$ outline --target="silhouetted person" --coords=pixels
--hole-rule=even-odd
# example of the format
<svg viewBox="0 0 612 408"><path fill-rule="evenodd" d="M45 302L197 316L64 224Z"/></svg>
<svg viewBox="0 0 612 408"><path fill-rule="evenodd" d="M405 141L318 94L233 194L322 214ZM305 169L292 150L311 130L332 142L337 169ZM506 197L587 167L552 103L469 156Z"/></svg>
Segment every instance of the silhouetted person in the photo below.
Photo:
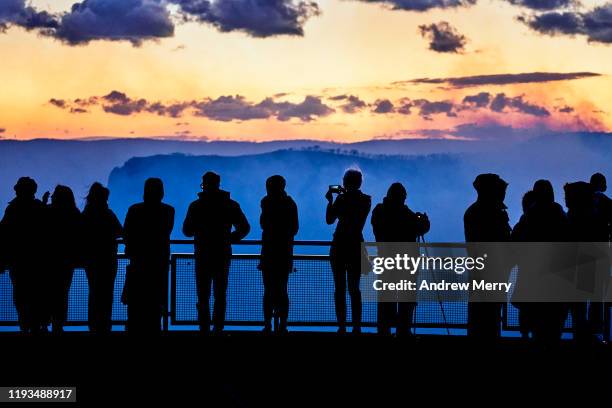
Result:
<svg viewBox="0 0 612 408"><path fill-rule="evenodd" d="M287 321L289 309L289 299L287 288L289 275L293 268L293 240L299 229L297 207L294 201L285 191L286 181L281 175L275 175L268 178L266 182L267 195L261 200L261 210L260 223L262 230L262 243L260 268L262 272L264 288L263 306L264 314L264 333L271 333L273 317L279 319L279 324L276 328L276 332L283 333L287 332Z"/></svg>
<svg viewBox="0 0 612 408"><path fill-rule="evenodd" d="M412 212L405 203L407 196L406 188L400 183L393 183L388 190L387 194L382 203L378 204L373 210L371 220L376 241L386 243L397 243L416 242L418 238L428 232L430 228L430 223L426 214ZM389 335L392 327L397 327L397 336L407 336L412 334L411 330L416 302L408 301L400 301L396 302L378 302L378 333L385 335ZM378 256L394 256L399 253L392 248L389 254L380 254L380 247ZM411 278L405 274L398 274L397 281ZM417 252L412 256L418 256Z"/></svg>
<svg viewBox="0 0 612 408"><path fill-rule="evenodd" d="M607 232L608 242L612 242L612 201L605 193L607 190L607 182L605 176L600 173L594 173L589 180L594 192L595 210L599 218L607 227ZM612 304L611 302L604 302L603 309L609 311Z"/></svg>
<svg viewBox="0 0 612 408"><path fill-rule="evenodd" d="M126 290L128 309L128 323L127 328L130 333L159 333L161 328L161 319L166 310L168 289L168 273L170 253L170 237L174 224L174 208L162 202L164 195L164 188L162 180L158 178L150 178L145 181L144 189L143 202L132 205L129 209L124 222L124 231L126 254L130 260L126 281Z"/></svg>
<svg viewBox="0 0 612 408"><path fill-rule="evenodd" d="M605 176L600 173L594 173L589 180L594 193L594 200L595 210L602 222L606 224L608 229L608 242L612 236L612 201L605 193L607 189L607 182Z"/></svg>
<svg viewBox="0 0 612 408"><path fill-rule="evenodd" d="M0 222L0 247L3 250L0 250L0 274L5 273L8 266L7 255L6 251L8 243L8 238L6 234L6 229L4 225Z"/></svg>
<svg viewBox="0 0 612 408"><path fill-rule="evenodd" d="M595 204L595 193L592 185L585 182L575 182L564 185L566 203L570 228L570 241L578 243L608 242L609 234L607 222L601 213L597 211ZM575 331L575 339L581 342L596 340L595 334L602 334L602 326L603 312L600 294L594 293L589 302L577 302L571 304L571 310ZM578 255L577 264L577 284L579 288L588 291L593 291L595 287L596 271L593 257L589 254L583 253Z"/></svg>
<svg viewBox="0 0 612 408"><path fill-rule="evenodd" d="M478 175L473 183L475 189L477 193L477 200L466 211L464 217L464 228L466 242L484 243L489 242L509 242L511 231L504 201L506 192L507 183L497 175L488 173ZM482 340L492 340L500 336L502 302L480 302L473 299L468 304L468 335L475 339ZM496 281L497 276L504 280L503 272L503 260L489 254L489 265L491 260L497 261L497 265L485 269L483 277L490 281Z"/></svg>
<svg viewBox="0 0 612 408"><path fill-rule="evenodd" d="M334 191L330 188L325 196L328 201L326 212L326 222L330 225L338 221L330 249L330 262L334 278L335 290L335 306L338 325L338 331L341 335L346 332L346 296L347 282L351 302L353 333L361 333L362 305L360 287L362 247L363 238L362 231L371 207L371 197L361 192L362 175L359 170L350 169L345 172L343 179L343 188L335 193L339 194L334 201L333 197Z"/></svg>
<svg viewBox="0 0 612 408"><path fill-rule="evenodd" d="M524 231L526 222L526 213L534 203L535 199L533 190L530 190L523 195L521 204L522 206L522 214L518 222L512 230L511 239L514 242L522 242L525 237ZM519 330L523 339L528 339L529 335L532 331L531 314L529 310L529 303L513 302L513 305L519 310Z"/></svg>
<svg viewBox="0 0 612 408"><path fill-rule="evenodd" d="M88 320L90 331L97 334L105 334L110 332L112 328L112 310L114 294L114 287L117 270L117 240L122 234L122 227L114 212L108 207L109 189L96 182L91 187L86 199L86 205L82 214L83 251L85 259L85 269L89 285Z"/></svg>
<svg viewBox="0 0 612 408"><path fill-rule="evenodd" d="M14 187L16 196L9 204L0 223L6 238L4 250L6 251L6 262L9 268L13 289L13 298L17 312L20 327L23 332L36 334L46 330L48 318L45 302L45 289L43 279L42 257L44 248L42 236L44 217L44 207L41 201L35 198L37 187L36 181L28 177L21 177Z"/></svg>
<svg viewBox="0 0 612 408"><path fill-rule="evenodd" d="M63 332L63 327L67 319L69 290L72 282L74 269L78 266L78 262L81 251L80 245L81 227L81 214L76 204L74 195L70 187L58 185L51 196L51 202L46 209L45 220L46 230L44 234L48 265L44 280L47 286L48 300L48 309L53 332L57 334Z"/></svg>
<svg viewBox="0 0 612 408"><path fill-rule="evenodd" d="M533 291L533 301L519 304L519 320L524 326L522 332L525 338L525 332L531 332L535 341L544 345L552 345L560 340L563 327L568 311L565 304L558 302L545 303L537 301L539 296L537 292L540 282L552 274L557 273L562 266L558 251L564 251L566 247L554 246L550 248L545 245L520 246L524 262L520 262L515 291L515 296L522 290L524 295L529 290ZM561 205L555 202L552 184L547 180L537 180L532 189L533 200L532 204L526 208L524 213L512 234L512 241L542 243L566 242L569 236L569 223Z"/></svg>
<svg viewBox="0 0 612 408"><path fill-rule="evenodd" d="M188 237L194 237L195 247L195 263L198 300L198 314L201 333L207 334L210 330L210 307L209 303L212 283L214 295L213 331L218 334L223 331L225 320L227 284L232 253L232 243L237 243L245 237L250 230L250 226L238 203L230 198L229 192L220 189L220 176L213 172L206 172L202 179L202 192L198 194L198 199L190 204L183 226L183 234Z"/></svg>

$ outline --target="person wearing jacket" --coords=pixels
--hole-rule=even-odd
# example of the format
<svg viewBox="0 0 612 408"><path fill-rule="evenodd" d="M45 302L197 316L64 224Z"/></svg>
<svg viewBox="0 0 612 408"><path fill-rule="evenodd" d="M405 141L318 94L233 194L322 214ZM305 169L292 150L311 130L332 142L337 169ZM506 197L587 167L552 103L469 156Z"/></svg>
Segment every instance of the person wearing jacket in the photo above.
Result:
<svg viewBox="0 0 612 408"><path fill-rule="evenodd" d="M509 223L509 219L504 202L508 184L496 174L487 173L478 175L474 181L473 186L477 193L477 199L466 211L464 215L464 225L465 239L467 243L498 243L510 241L511 229ZM498 338L501 333L501 317L503 301L482 301L478 299L475 293L471 292L468 307L468 334L472 339L489 341ZM510 266L506 267L503 254L489 254L489 261L486 269L480 274L493 281L507 281L511 270ZM472 257L482 256L482 244L480 244L480 248L476 254L471 250L472 246L468 246L468 255ZM490 252L495 251L495 244L487 251ZM481 276L474 272L473 277Z"/></svg>
<svg viewBox="0 0 612 408"><path fill-rule="evenodd" d="M47 323L45 301L45 289L43 281L43 271L42 256L44 252L43 232L44 224L44 204L35 197L37 186L36 182L29 177L21 177L14 186L15 198L10 202L0 223L1 228L5 238L5 245L2 249L5 253L5 261L8 268L13 287L13 299L17 312L20 329L25 333L38 334L46 330Z"/></svg>
<svg viewBox="0 0 612 408"><path fill-rule="evenodd" d="M401 243L416 242L418 238L428 232L430 228L430 223L426 214L413 212L405 203L407 196L406 188L400 183L393 183L389 188L387 194L382 203L378 204L373 210L371 220L376 241L380 243L390 243L378 249L381 257L380 251L391 249L392 254L384 254L384 256L394 256L393 243ZM411 335L412 323L416 302L410 301L391 302L387 300L378 304L378 333L384 335L389 335L392 327L396 326L398 337ZM397 277L405 280L406 275Z"/></svg>
<svg viewBox="0 0 612 408"><path fill-rule="evenodd" d="M605 215L597 209L594 189L591 184L581 181L566 184L564 187L566 206L568 210L569 230L569 241L577 243L588 243L587 248L596 244L593 243L604 243L602 250L606 253L609 236L609 227ZM589 301L570 303L570 309L575 329L575 339L580 343L599 342L598 336L603 334L603 311L602 294L595 291L601 280L596 265L604 266L604 258L596 257L591 254L583 252L577 255L577 285L582 291L591 292ZM606 265L605 270L609 270L609 262L606 258Z"/></svg>
<svg viewBox="0 0 612 408"><path fill-rule="evenodd" d="M524 213L513 230L511 236L513 242L531 243L526 245L519 245L518 262L519 268L513 297L533 300L529 302L512 302L519 308L519 319L523 338L528 339L528 333L532 333L534 341L541 345L550 346L558 342L561 337L561 332L568 313L566 305L560 302L543 302L539 301L547 278L562 271L564 258L558 253L567 249L563 244L555 245L545 244L556 242L564 243L568 240L569 226L567 217L561 206L555 200L552 184L547 180L536 180L524 206Z"/></svg>
<svg viewBox="0 0 612 408"><path fill-rule="evenodd" d="M117 239L122 236L122 227L114 212L108 207L109 190L97 181L91 187L86 199L86 205L82 214L82 222L83 250L85 261L85 269L89 285L88 314L89 330L95 334L109 334L112 329L112 311L114 296L114 288L117 271Z"/></svg>
<svg viewBox="0 0 612 408"><path fill-rule="evenodd" d="M262 273L264 288L263 304L264 316L264 333L270 333L272 329L272 317L279 319L279 323L274 329L281 334L286 333L289 308L289 299L287 288L289 275L293 268L293 241L299 227L297 206L294 201L285 191L286 181L281 175L275 175L268 178L266 182L267 195L261 201L261 210L260 223L262 231L262 243L260 268Z"/></svg>
<svg viewBox="0 0 612 408"><path fill-rule="evenodd" d="M213 172L208 172L203 175L201 187L203 191L198 194L198 199L190 204L183 226L183 234L188 237L194 237L196 280L198 300L198 316L200 329L203 334L209 334L211 320L209 302L212 285L214 293L213 333L220 334L224 330L226 306L226 295L232 252L232 243L236 243L243 239L250 231L250 226L238 203L230 198L229 192L220 189L220 176Z"/></svg>

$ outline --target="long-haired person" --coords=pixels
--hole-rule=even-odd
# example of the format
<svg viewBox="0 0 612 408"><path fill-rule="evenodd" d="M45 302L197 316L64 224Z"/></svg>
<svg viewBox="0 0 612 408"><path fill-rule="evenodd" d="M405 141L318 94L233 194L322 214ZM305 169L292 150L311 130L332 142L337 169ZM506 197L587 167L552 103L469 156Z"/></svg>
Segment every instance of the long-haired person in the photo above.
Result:
<svg viewBox="0 0 612 408"><path fill-rule="evenodd" d="M130 260L129 272L126 278L127 289L128 319L128 332L133 333L145 333L158 334L161 329L161 319L167 304L169 257L170 259L170 237L174 224L174 208L162 202L164 195L164 188L162 180L158 178L150 178L145 181L143 202L130 206L124 224L124 229L126 252Z"/></svg>
<svg viewBox="0 0 612 408"><path fill-rule="evenodd" d="M89 286L88 314L89 328L92 333L105 334L110 332L112 328L112 310L114 291L114 285L117 272L117 240L122 234L122 227L114 212L108 207L109 190L97 181L91 187L86 199L86 205L82 214L83 240L85 263L85 268Z"/></svg>
<svg viewBox="0 0 612 408"><path fill-rule="evenodd" d="M267 195L261 200L261 210L260 223L262 230L262 243L260 268L262 272L264 288L263 306L264 312L264 333L270 333L272 329L272 317L279 318L279 323L275 330L283 335L287 330L287 321L289 309L289 299L287 288L289 275L293 268L293 240L299 229L297 207L294 201L285 191L286 181L281 175L275 175L268 178L266 182Z"/></svg>
<svg viewBox="0 0 612 408"><path fill-rule="evenodd" d="M326 210L326 222L330 225L337 222L330 250L330 259L335 285L335 306L338 325L338 333L342 334L346 333L346 293L347 285L351 301L353 333L357 334L361 332L362 306L360 287L362 247L363 237L362 232L371 207L371 197L360 190L363 178L361 171L354 169L349 169L344 174L342 187L336 188L330 187L325 196L328 202ZM335 200L333 194L337 194Z"/></svg>
<svg viewBox="0 0 612 408"><path fill-rule="evenodd" d="M81 214L77 206L73 192L68 186L58 185L51 196L51 203L47 206L46 217L46 244L48 267L45 278L47 284L48 304L53 333L59 334L63 331L63 327L67 319L69 290L72 282L74 268L77 267L78 257L81 251L79 246L80 238Z"/></svg>

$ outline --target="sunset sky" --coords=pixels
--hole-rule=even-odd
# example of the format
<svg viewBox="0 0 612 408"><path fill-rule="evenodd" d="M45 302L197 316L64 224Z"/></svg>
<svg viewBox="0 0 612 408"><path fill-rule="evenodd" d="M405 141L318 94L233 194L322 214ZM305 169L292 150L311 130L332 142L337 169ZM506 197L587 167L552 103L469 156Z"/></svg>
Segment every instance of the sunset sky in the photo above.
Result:
<svg viewBox="0 0 612 408"><path fill-rule="evenodd" d="M375 138L443 136L461 124L609 131L612 127L610 112L612 104L612 2L587 0L444 0L88 0L75 4L75 0L0 0L0 78L0 136L5 139L155 136L230 140L315 139L354 141Z"/></svg>

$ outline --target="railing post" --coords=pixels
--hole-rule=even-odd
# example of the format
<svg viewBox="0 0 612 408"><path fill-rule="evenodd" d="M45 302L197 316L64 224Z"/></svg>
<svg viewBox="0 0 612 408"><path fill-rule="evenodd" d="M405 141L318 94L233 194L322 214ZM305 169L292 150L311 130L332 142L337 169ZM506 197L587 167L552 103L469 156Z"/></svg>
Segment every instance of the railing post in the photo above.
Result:
<svg viewBox="0 0 612 408"><path fill-rule="evenodd" d="M169 330L169 313L170 307L169 302L168 289L167 289L166 289L165 294L164 305L165 305L162 317L162 331L166 334ZM171 268L171 262L170 260L168 266L170 267L166 269L167 273L166 280L166 284L168 284L169 277L168 274ZM167 288L170 286L166 286L166 288Z"/></svg>

